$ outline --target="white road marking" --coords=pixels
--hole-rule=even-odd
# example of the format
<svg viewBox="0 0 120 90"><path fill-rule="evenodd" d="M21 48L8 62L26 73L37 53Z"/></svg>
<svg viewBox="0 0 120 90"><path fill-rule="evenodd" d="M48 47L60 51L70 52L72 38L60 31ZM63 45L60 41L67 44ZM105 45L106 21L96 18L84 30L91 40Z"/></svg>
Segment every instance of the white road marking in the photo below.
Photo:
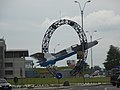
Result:
<svg viewBox="0 0 120 90"><path fill-rule="evenodd" d="M90 90L88 89L83 89L86 90Z"/></svg>
<svg viewBox="0 0 120 90"><path fill-rule="evenodd" d="M104 90L107 90L107 88L104 88Z"/></svg>

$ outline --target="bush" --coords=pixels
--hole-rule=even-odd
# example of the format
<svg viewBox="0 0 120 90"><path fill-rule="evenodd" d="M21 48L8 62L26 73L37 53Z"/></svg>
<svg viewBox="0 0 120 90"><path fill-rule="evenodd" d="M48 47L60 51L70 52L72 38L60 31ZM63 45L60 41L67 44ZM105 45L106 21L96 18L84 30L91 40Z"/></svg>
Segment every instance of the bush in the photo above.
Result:
<svg viewBox="0 0 120 90"><path fill-rule="evenodd" d="M69 81L65 81L63 84L63 86L70 86Z"/></svg>

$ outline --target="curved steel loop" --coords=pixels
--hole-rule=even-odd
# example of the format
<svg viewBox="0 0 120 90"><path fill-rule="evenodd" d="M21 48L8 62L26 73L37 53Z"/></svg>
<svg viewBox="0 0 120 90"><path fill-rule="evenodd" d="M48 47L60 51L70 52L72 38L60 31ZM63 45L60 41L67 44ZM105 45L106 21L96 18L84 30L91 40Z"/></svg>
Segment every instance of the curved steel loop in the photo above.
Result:
<svg viewBox="0 0 120 90"><path fill-rule="evenodd" d="M83 31L81 26L75 22L71 20L66 19L62 19L60 20L59 20L53 23L47 30L44 36L42 43L42 53L48 53L49 51L49 43L52 36L52 35L56 29L62 25L68 25L72 27L73 29L74 27L74 29L77 33L79 38L80 44L84 43L82 44L87 43L87 38L84 32L85 31ZM72 71L71 70L71 75L73 75L73 76L77 74L78 72L79 74L79 70L80 71L82 66L82 62L84 62L86 60L88 52L88 50L85 50L84 53L84 61L80 61L79 59L79 61ZM49 72L51 72L54 76L56 74L56 70L52 69L53 68L48 68Z"/></svg>
<svg viewBox="0 0 120 90"><path fill-rule="evenodd" d="M87 43L87 38L84 32L83 30L82 32L81 26L75 22L71 20L66 19L62 19L60 20L59 20L53 23L47 30L44 36L42 43L42 53L48 53L49 51L49 43L52 36L52 35L56 29L62 25L68 25L72 27L73 29L74 27L74 29L77 33L81 44L82 42Z"/></svg>

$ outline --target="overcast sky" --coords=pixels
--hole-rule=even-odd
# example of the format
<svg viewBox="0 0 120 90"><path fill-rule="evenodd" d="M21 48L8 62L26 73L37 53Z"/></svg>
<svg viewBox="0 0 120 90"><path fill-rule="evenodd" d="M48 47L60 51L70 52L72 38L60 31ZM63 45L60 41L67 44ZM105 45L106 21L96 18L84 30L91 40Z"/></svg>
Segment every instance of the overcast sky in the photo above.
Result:
<svg viewBox="0 0 120 90"><path fill-rule="evenodd" d="M6 39L7 49L27 49L29 50L29 54L32 54L37 52L41 52L41 50L42 40L45 33L49 26L55 21L60 19L60 17L63 18L70 19L76 22L81 24L80 20L81 20L80 16L80 12L78 4L74 3L74 0L0 0L0 38L4 37L5 41ZM119 47L120 47L120 0L93 0L89 3L87 3L84 12L84 31L88 31L91 32L95 30L97 30L97 32L93 34L93 40L97 39L102 37L103 39L99 41L99 44L94 47L93 50L93 57L94 65L98 65L102 67L103 67L103 63L105 62L107 51L109 50L109 46L112 45ZM54 32L50 42L49 52L53 52L56 45L61 44L57 47L56 48L56 52L75 44L79 44L79 40L77 35L74 29L73 29L69 26L65 25L60 27ZM58 62L56 65L63 66L61 65L66 65L66 60ZM86 0L77 0L80 2L81 6L82 8ZM89 52L87 62L90 66L90 50ZM76 55L72 57L68 58L69 59L76 59ZM87 37L89 42L90 40L89 36L86 32Z"/></svg>

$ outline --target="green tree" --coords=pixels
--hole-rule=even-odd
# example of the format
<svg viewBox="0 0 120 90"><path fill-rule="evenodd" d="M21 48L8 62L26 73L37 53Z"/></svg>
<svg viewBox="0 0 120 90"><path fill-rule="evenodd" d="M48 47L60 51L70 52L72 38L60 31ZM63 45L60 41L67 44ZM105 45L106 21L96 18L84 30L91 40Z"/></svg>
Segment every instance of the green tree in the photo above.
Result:
<svg viewBox="0 0 120 90"><path fill-rule="evenodd" d="M108 52L107 53L107 58L104 63L103 63L105 68L107 69L105 70L112 70L110 69L114 66L120 66L120 49L119 48L112 45L110 45L110 48Z"/></svg>

